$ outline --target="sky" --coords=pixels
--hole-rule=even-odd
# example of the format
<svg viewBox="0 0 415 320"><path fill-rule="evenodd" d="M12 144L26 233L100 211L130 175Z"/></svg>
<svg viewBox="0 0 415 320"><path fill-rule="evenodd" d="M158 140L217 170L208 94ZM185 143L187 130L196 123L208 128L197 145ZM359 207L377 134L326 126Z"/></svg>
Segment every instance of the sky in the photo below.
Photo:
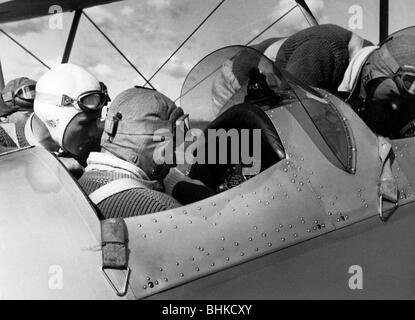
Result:
<svg viewBox="0 0 415 320"><path fill-rule="evenodd" d="M117 45L146 77L150 76L220 1L215 0L127 0L88 9L87 13ZM214 50L229 45L246 43L288 10L295 5L295 0L226 0L224 3L154 79L152 85L173 100L180 96L181 87L187 74L198 61ZM106 83L112 98L122 91L134 85L143 85L144 81L118 54L83 16L79 26L70 61L85 67L100 80ZM336 23L353 31L375 43L378 43L378 0L351 0L337 1L308 0L307 2L319 23ZM50 66L60 62L71 23L73 13L65 13L62 17L63 25L61 29L50 29L50 16L0 25L3 29L36 54ZM1 50L0 55L5 81L21 76L26 76L37 80L47 69L23 51L3 35L0 35ZM411 24L415 19L415 2L410 0L390 1L390 33ZM255 43L270 37L287 36L308 26L307 22L297 8L260 37ZM202 106L196 106L191 110L185 110L194 118L203 118L204 111Z"/></svg>

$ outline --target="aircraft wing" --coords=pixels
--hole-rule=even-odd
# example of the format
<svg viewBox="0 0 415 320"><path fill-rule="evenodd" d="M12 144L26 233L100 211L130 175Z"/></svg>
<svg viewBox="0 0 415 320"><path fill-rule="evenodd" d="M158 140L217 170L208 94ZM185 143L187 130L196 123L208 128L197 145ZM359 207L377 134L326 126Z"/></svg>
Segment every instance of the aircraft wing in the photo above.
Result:
<svg viewBox="0 0 415 320"><path fill-rule="evenodd" d="M49 8L54 5L58 5L62 7L63 12L73 11L77 9L82 9L114 2L122 0L50 0L34 0L28 1L22 0L0 1L0 23L10 22L34 18L44 16L49 14Z"/></svg>

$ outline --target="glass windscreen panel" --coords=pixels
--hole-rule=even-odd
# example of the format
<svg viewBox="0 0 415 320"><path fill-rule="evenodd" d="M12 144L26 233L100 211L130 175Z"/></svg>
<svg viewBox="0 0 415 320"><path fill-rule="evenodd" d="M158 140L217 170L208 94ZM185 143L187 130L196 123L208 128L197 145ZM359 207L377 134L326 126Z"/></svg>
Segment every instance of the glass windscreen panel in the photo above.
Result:
<svg viewBox="0 0 415 320"><path fill-rule="evenodd" d="M230 107L244 102L247 91L247 87L250 76L250 72L254 69L258 69L260 73L266 77L266 82L271 89L276 91L281 84L281 80L274 72L273 63L259 51L253 48L244 46L230 46L218 50L208 55L195 65L186 78L181 91L180 106L194 118L211 121Z"/></svg>
<svg viewBox="0 0 415 320"><path fill-rule="evenodd" d="M295 79L288 74L290 85L301 102L302 106L325 142L333 154L340 164L342 169L350 173L355 173L354 154L356 149L354 145L351 132L346 119L341 114L337 107L323 97L319 92Z"/></svg>

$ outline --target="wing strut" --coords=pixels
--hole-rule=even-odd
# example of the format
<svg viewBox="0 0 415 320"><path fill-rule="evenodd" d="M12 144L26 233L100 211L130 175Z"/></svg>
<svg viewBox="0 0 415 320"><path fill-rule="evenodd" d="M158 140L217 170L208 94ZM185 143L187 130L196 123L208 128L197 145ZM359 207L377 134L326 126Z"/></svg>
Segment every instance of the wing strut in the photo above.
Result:
<svg viewBox="0 0 415 320"><path fill-rule="evenodd" d="M0 91L2 91L4 89L5 85L3 72L1 62L0 60ZM1 104L1 100L0 102Z"/></svg>
<svg viewBox="0 0 415 320"><path fill-rule="evenodd" d="M314 26L318 25L318 23L312 12L306 3L306 1L304 0L295 0L299 6L299 8L302 13L310 26Z"/></svg>
<svg viewBox="0 0 415 320"><path fill-rule="evenodd" d="M389 33L389 0L380 0L379 7L380 8L379 15L379 42L381 42L387 38Z"/></svg>
<svg viewBox="0 0 415 320"><path fill-rule="evenodd" d="M62 60L62 63L67 63L69 60L76 34L79 24L80 19L83 11L82 9L77 9L74 14L73 21L71 27L66 44Z"/></svg>

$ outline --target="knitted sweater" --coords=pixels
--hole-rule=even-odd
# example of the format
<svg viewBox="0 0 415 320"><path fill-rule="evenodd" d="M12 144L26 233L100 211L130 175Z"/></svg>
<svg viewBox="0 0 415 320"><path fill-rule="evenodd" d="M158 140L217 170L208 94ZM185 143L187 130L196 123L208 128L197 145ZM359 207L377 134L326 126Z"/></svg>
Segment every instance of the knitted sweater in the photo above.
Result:
<svg viewBox="0 0 415 320"><path fill-rule="evenodd" d="M7 150L7 148L17 148L17 146L15 142L13 140L3 128L0 123L0 145L1 149L0 150Z"/></svg>
<svg viewBox="0 0 415 320"><path fill-rule="evenodd" d="M25 136L24 132L25 122L23 123L6 123L2 125L2 123L0 123L0 146L5 148L9 148L26 147L30 145ZM17 141L14 141L14 140L11 135L6 131L8 130L13 130L15 134L15 137L17 137ZM7 125L7 130L6 128Z"/></svg>
<svg viewBox="0 0 415 320"><path fill-rule="evenodd" d="M349 62L349 57L348 44L353 33L336 25L327 24L308 28L296 33L288 38L282 45L277 55L277 63L295 76L309 85L326 89L332 92L336 92L338 87L342 80Z"/></svg>
<svg viewBox="0 0 415 320"><path fill-rule="evenodd" d="M117 193L104 200L97 205L99 212L104 219L120 217L125 218L144 214L148 214L175 208L181 205L171 197L159 191L153 189L157 186L154 182L138 178L136 174L117 168L112 168L109 166L101 166L101 168L91 169L91 161L88 159L89 166L83 176L79 179L79 183L85 192L89 195L94 191L112 181L124 178L129 178L136 179L142 184L146 185L149 188L135 188ZM97 153L91 153L92 157L96 157Z"/></svg>

